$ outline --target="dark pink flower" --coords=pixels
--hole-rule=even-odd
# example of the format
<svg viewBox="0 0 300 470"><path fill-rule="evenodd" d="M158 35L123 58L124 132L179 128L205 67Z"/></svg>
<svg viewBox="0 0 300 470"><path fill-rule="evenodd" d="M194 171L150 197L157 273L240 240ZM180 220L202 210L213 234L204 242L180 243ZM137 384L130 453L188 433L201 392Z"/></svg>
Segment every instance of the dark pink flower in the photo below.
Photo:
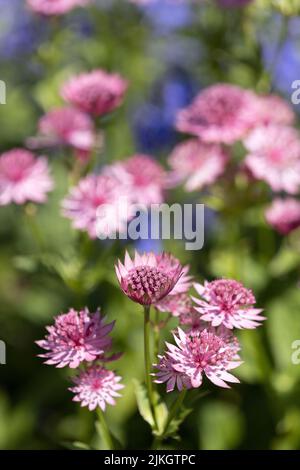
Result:
<svg viewBox="0 0 300 470"><path fill-rule="evenodd" d="M292 198L280 199L282 198L277 198L272 202L271 206L267 209L265 214L267 222L273 227L280 233L284 235L288 234L292 231L300 227L300 201L296 199Z"/></svg>
<svg viewBox="0 0 300 470"><path fill-rule="evenodd" d="M62 204L64 217L65 216L73 221L73 227L82 231L86 231L92 239L102 236L108 236L119 233L126 229L128 220L132 214L130 213L131 202L127 187L120 178L110 172L108 173L104 171L101 175L89 175L79 181L78 185L72 188L68 196L64 199Z"/></svg>
<svg viewBox="0 0 300 470"><path fill-rule="evenodd" d="M213 184L224 172L228 158L227 153L217 144L206 144L197 139L191 139L176 146L168 160L173 172L170 176L170 181L174 181L177 185L180 182L185 181L185 190L190 191L199 190L206 186Z"/></svg>
<svg viewBox="0 0 300 470"><path fill-rule="evenodd" d="M93 361L98 358L105 359L105 355L111 347L112 340L107 335L112 331L115 321L105 325L105 318L101 317L99 309L94 313L90 313L86 307L84 310L78 311L71 309L68 313L59 315L55 319L54 325L46 327L48 333L44 339L36 343L47 352L38 356L46 359L45 364L54 365L59 368L67 366L71 368L77 368L82 361Z"/></svg>
<svg viewBox="0 0 300 470"><path fill-rule="evenodd" d="M87 369L81 372L73 380L75 386L68 389L75 394L73 401L80 402L82 407L87 406L91 412L99 406L104 412L107 404L111 405L115 405L115 398L120 397L119 391L125 387L119 383L122 378L118 376L112 371L108 370L101 366L97 365L93 365Z"/></svg>
<svg viewBox="0 0 300 470"><path fill-rule="evenodd" d="M34 154L24 149L17 148L4 153L0 157L0 205L6 205L11 203L22 204L28 201L39 203L44 203L47 199L47 193L53 189L54 185L53 181L50 175L47 159L44 157L35 158Z"/></svg>
<svg viewBox="0 0 300 470"><path fill-rule="evenodd" d="M86 114L75 108L69 107L63 107L61 108L56 108L48 112L39 120L38 127L42 140L44 137L46 145L69 145L75 149L79 157L88 156L95 144L95 131L93 122L89 115Z"/></svg>
<svg viewBox="0 0 300 470"><path fill-rule="evenodd" d="M115 74L110 74L103 70L98 69L87 73L81 74L70 79L62 88L61 93L63 98L68 102L82 110L95 116L100 116L109 113L119 106L121 105L128 86L127 82L119 75Z"/></svg>
<svg viewBox="0 0 300 470"><path fill-rule="evenodd" d="M76 7L80 6L84 6L90 3L91 0L27 0L27 4L30 9L37 13L48 16L61 15L67 13Z"/></svg>
<svg viewBox="0 0 300 470"><path fill-rule="evenodd" d="M231 144L243 138L256 121L257 115L256 107L257 97L251 92L233 85L225 84L217 84L206 89L198 95L190 106L182 110L178 113L176 126L179 131L195 135L203 141L209 143L220 143Z"/></svg>
<svg viewBox="0 0 300 470"><path fill-rule="evenodd" d="M167 352L160 358L160 362L156 367L159 371L155 374L157 383L167 382L167 391L172 391L176 385L180 390L184 385L189 389L189 384L194 388L199 388L202 384L204 375L217 386L229 388L227 382L234 383L240 382L235 376L228 372L242 364L238 355L239 347L237 339L227 333L225 334L212 328L202 329L196 329L187 333L178 328L177 334L174 334L176 345L166 343L167 347Z"/></svg>
<svg viewBox="0 0 300 470"><path fill-rule="evenodd" d="M117 276L121 287L124 293L132 300L143 305L149 305L154 304L162 299L170 293L178 281L182 273L182 267L179 262L171 267L164 264L164 262L159 260L154 253L147 253L140 255L137 251L133 261L126 251L124 265L118 259L118 265L115 266Z"/></svg>
<svg viewBox="0 0 300 470"><path fill-rule="evenodd" d="M285 191L292 194L296 194L300 188L300 141L298 133L294 128L272 124L267 126L261 126L254 129L244 141L245 146L248 151L245 161L245 166L256 179L262 180L269 184L274 191Z"/></svg>
<svg viewBox="0 0 300 470"><path fill-rule="evenodd" d="M192 297L198 306L194 308L201 314L201 320L209 322L214 326L224 325L227 328L231 329L236 328L241 329L245 328L252 329L260 326L261 321L266 318L260 315L262 309L254 308L256 300L251 290L246 288L238 281L227 279L221 279L210 282L206 282L202 285L197 283L194 286L201 299Z"/></svg>

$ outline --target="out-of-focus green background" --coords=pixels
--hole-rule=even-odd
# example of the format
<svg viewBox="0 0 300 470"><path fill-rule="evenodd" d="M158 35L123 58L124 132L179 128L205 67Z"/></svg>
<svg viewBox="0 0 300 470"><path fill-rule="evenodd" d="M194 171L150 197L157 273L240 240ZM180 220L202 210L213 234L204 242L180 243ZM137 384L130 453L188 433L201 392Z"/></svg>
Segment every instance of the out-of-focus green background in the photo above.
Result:
<svg viewBox="0 0 300 470"><path fill-rule="evenodd" d="M300 19L297 15L298 2L254 1L248 9L221 9L212 1L192 6L187 2L176 7L163 0L150 8L139 8L125 1L97 0L92 7L77 10L61 18L41 18L27 11L22 0L0 0L0 79L7 83L7 104L0 106L0 151L23 145L25 140L36 133L37 120L44 112L61 103L58 87L73 73L99 67L120 73L129 80L130 85L125 104L105 125L106 145L104 153L99 156L99 164L123 158L139 151L154 155L163 161L179 138L172 128L176 111L187 104L200 89L212 83L226 81L266 93L273 91L290 99L292 82L300 77ZM124 355L116 365L127 386L116 407L108 409L108 418L114 431L127 448L146 448L150 442L150 430L137 413L132 377L143 378L142 316L139 307L122 295L116 281L113 267L117 256L123 256L125 245L92 241L71 229L69 221L61 217L59 205L68 188L65 160L68 156L57 151L47 152L57 186L46 205L39 207L36 215L20 206L0 207L0 339L6 342L7 365L0 365L0 449L49 449L63 448L74 440L98 445L94 427L94 415L71 401L67 371L46 366L37 357L39 350L34 341L43 337L45 325L52 323L54 316L73 307L88 305L91 310L100 305L109 318L118 320L114 331L115 349L124 351ZM190 263L193 275L200 280L218 277L233 277L241 280L255 291L259 305L265 309L267 320L259 330L240 332L244 364L237 371L242 383L229 391L206 386L211 392L200 401L181 428L182 443L169 445L189 449L300 449L300 366L291 362L292 342L300 338L300 303L299 274L300 246L299 231L288 237L280 237L265 223L263 215L264 198L239 185L220 200L200 194L187 195L180 188L171 194L171 201L195 200L207 202L206 238L204 248L198 252L188 252L180 242L169 242L164 245L184 263ZM285 10L295 4L291 17L284 16L273 5L277 3Z"/></svg>

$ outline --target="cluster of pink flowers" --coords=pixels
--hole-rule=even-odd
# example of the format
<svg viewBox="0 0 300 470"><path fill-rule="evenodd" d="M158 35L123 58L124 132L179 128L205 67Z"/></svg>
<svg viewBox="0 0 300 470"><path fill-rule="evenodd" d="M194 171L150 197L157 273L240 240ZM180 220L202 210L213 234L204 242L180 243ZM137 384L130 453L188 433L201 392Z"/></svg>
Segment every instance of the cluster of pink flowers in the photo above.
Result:
<svg viewBox="0 0 300 470"><path fill-rule="evenodd" d="M101 173L89 175L79 181L78 185L70 190L69 194L63 202L63 214L72 220L74 228L87 232L91 238L101 237L124 232L127 226L127 222L134 216L138 207L161 203L164 199L164 190L167 184L164 170L156 161L149 156L143 155L135 155L121 162L103 167Z"/></svg>
<svg viewBox="0 0 300 470"><path fill-rule="evenodd" d="M192 284L192 277L188 274L189 266L182 266L174 256L164 253L157 255L150 253L141 255L136 252L133 261L126 252L124 263L118 262L115 268L118 280L123 291L131 300L147 306L152 305L162 312L167 312L178 318L179 322L185 329L180 328L173 334L176 344L166 343L168 351L158 357L159 361L155 366L158 371L154 374L156 383L167 383L167 392L173 391L176 386L180 391L184 388L197 388L201 386L204 373L211 382L221 387L228 387L227 382L240 382L229 371L241 364L238 353L240 348L238 341L232 333L233 328L245 328L252 329L258 327L265 318L261 314L262 310L254 307L256 301L252 291L243 286L240 282L228 279L223 279L205 283L204 285L194 284L195 289L201 298L191 297L189 291Z"/></svg>
<svg viewBox="0 0 300 470"><path fill-rule="evenodd" d="M116 360L120 355L107 356L112 346L112 341L109 335L114 326L114 322L106 324L98 309L94 314L86 308L80 311L72 309L67 313L57 316L53 325L47 327L47 334L44 340L37 341L38 346L47 351L39 356L45 359L45 363L61 368L67 366L73 369L83 366L76 376L72 379L75 386L69 389L75 394L73 400L81 402L81 406L86 406L92 411L99 406L104 412L106 404L115 405L115 397L120 397L119 390L124 387L119 383L121 378L104 366L105 362Z"/></svg>
<svg viewBox="0 0 300 470"><path fill-rule="evenodd" d="M88 5L92 0L26 0L29 8L34 12L42 15L49 16L54 16L66 14L74 8Z"/></svg>

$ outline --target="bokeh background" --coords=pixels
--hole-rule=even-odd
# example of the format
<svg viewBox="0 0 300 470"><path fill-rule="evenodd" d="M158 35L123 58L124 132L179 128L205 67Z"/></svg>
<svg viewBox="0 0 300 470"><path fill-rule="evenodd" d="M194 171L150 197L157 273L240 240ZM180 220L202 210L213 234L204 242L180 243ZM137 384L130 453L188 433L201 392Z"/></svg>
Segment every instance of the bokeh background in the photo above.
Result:
<svg viewBox="0 0 300 470"><path fill-rule="evenodd" d="M7 83L7 104L0 106L0 152L25 144L27 137L35 135L38 118L52 107L60 105L59 87L71 74L100 67L120 73L131 82L125 103L105 124L106 147L99 157L99 165L121 159L139 151L153 155L162 162L181 136L174 131L174 120L177 110L189 104L198 91L209 85L223 80L264 93L275 92L290 100L292 82L300 77L300 6L298 1L253 1L249 8L222 8L213 1L172 4L166 0L156 1L140 8L124 0L95 0L94 5L58 18L42 18L29 11L22 0L0 0L0 79ZM68 447L75 441L99 445L94 426L94 415L71 401L67 371L45 366L36 356L40 352L34 341L43 337L45 325L52 323L54 316L73 307L88 305L91 310L100 305L109 318L118 320L114 331L115 349L125 351L117 366L127 386L116 407L108 409L108 418L115 433L128 449L146 448L151 441L150 430L138 415L132 382L133 377L143 378L142 316L139 308L122 295L116 281L113 266L116 258L123 255L125 244L110 244L94 241L71 229L69 221L61 217L59 203L67 191L68 181L64 155L58 149L48 153L57 186L48 203L39 207L37 215L13 205L0 208L0 337L7 345L7 365L0 365L0 449L56 449ZM253 289L268 319L260 330L241 332L243 365L237 370L242 384L227 392L212 386L209 394L200 400L181 428L182 443L167 445L190 449L300 449L300 365L291 364L292 342L300 337L300 302L299 275L300 245L299 230L287 238L278 235L265 223L260 202L253 204L248 189L228 195L227 206L203 194L186 194L178 188L169 200L207 202L205 247L199 252L188 252L180 242L167 242L164 247L191 266L192 273L200 280L221 277L236 277ZM158 249L150 240L138 249Z"/></svg>

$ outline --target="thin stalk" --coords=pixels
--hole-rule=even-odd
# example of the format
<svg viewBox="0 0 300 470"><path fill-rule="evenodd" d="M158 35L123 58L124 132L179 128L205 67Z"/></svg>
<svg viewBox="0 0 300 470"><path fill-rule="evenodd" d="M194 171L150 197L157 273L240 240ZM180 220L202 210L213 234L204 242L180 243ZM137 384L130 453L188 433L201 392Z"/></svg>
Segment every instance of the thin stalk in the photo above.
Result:
<svg viewBox="0 0 300 470"><path fill-rule="evenodd" d="M159 311L156 307L155 312L155 316L154 335L154 353L155 359L156 359L159 353L160 339L160 327L159 323L160 319Z"/></svg>
<svg viewBox="0 0 300 470"><path fill-rule="evenodd" d="M105 450L114 450L114 446L113 439L106 421L106 419L103 412L100 408L97 408L97 413L99 421L100 432L106 448Z"/></svg>
<svg viewBox="0 0 300 470"><path fill-rule="evenodd" d="M151 377L151 369L150 346L150 306L144 306L144 350L145 372L145 378L148 396L149 402L154 423L157 429L157 425L155 411L154 395Z"/></svg>

